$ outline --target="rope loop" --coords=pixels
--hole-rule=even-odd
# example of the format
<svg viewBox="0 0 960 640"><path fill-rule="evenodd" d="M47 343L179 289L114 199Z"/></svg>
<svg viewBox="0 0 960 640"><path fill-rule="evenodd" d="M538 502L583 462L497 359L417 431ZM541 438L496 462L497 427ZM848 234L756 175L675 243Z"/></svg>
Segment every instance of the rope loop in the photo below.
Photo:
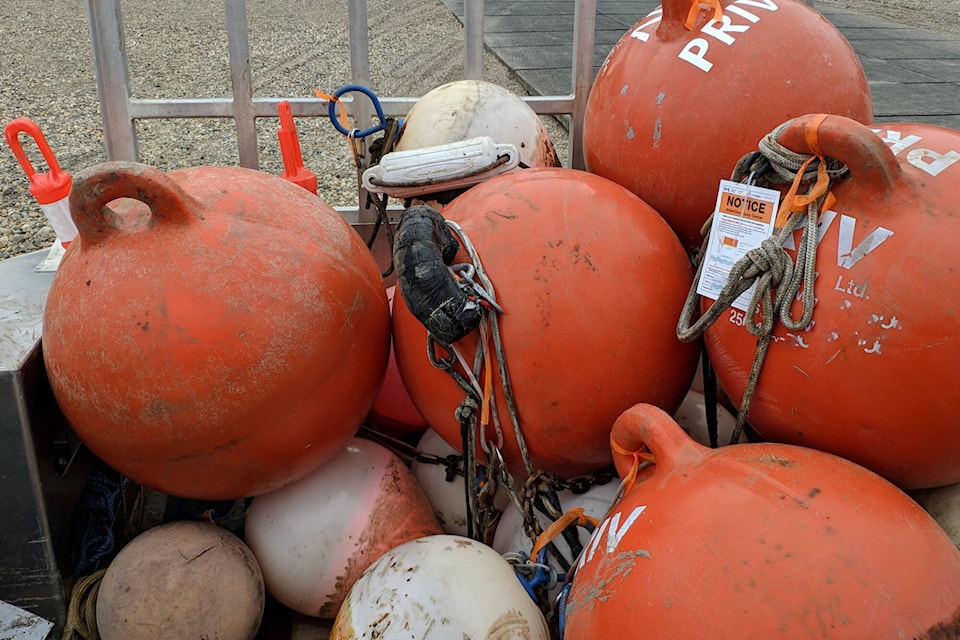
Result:
<svg viewBox="0 0 960 640"><path fill-rule="evenodd" d="M801 154L786 148L777 141L792 121L786 121L764 137L758 145L758 151L744 155L737 163L731 175L731 180L771 188L790 185L782 199L777 215L775 234L741 257L734 265L716 300L698 317L700 299L697 290L702 273L713 217L708 218L702 231L704 237L697 259L697 270L677 324L677 338L685 342L696 340L746 291L755 286L745 310L745 328L760 339L730 444L738 441L746 423L750 402L778 319L789 330L800 331L807 329L811 323L816 300L814 294L816 271L817 230L820 214L835 202L829 186L848 173L848 168L837 160L823 156L817 138L817 129L827 115L821 113L807 124L805 137L812 154ZM803 229L797 248L796 262L783 247L799 228ZM801 301L799 318L791 315L794 300ZM811 184L806 193L798 193L802 184Z"/></svg>

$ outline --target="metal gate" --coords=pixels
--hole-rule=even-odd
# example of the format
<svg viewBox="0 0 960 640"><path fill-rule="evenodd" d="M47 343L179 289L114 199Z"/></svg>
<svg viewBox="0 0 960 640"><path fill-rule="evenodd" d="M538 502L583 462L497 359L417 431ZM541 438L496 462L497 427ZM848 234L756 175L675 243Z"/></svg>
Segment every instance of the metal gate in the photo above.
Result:
<svg viewBox="0 0 960 640"><path fill-rule="evenodd" d="M139 160L135 123L139 119L232 118L236 125L239 165L258 170L259 164L255 122L257 118L276 117L278 105L283 100L289 101L294 117L328 117L328 102L317 98L283 98L253 96L245 0L224 0L232 92L231 97L200 99L140 99L132 97L119 0L88 0L89 24L107 154L110 160ZM568 167L583 168L581 142L583 117L593 72L593 55L597 0L576 0L573 37L572 93L567 95L522 97L537 113L543 115L566 115L570 117ZM349 45L352 83L368 86L370 82L367 7L366 0L349 0ZM464 71L466 79L482 79L484 0L464 0ZM415 98L380 97L380 101L386 117L403 117L415 102ZM343 100L355 122L370 122L370 105L363 101L352 102L346 95Z"/></svg>

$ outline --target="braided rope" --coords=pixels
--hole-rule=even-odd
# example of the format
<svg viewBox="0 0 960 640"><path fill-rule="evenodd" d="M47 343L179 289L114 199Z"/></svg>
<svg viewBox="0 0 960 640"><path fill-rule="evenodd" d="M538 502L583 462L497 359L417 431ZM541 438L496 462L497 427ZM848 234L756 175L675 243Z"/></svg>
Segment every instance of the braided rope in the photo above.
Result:
<svg viewBox="0 0 960 640"><path fill-rule="evenodd" d="M68 608L68 613L63 634L61 640L100 640L96 618L96 602L101 583L107 569L100 569L91 574L78 579L73 588Z"/></svg>
<svg viewBox="0 0 960 640"><path fill-rule="evenodd" d="M791 122L784 123L763 138L758 146L758 151L743 156L733 170L731 180L740 181L754 177L759 186L797 185L819 181L825 173L829 183L821 193L816 193L816 183L806 193L807 207L792 210L786 222L779 232L763 241L760 246L749 251L735 263L716 300L697 320L692 321L699 308L699 296L696 290L701 277L712 217L708 219L703 228L704 239L694 280L684 304L677 327L677 336L681 341L690 342L700 337L739 296L756 284L745 313L747 331L760 338L730 443L738 442L747 419L751 402L777 321L793 331L804 330L811 322L815 304L814 287L816 272L817 230L820 212L829 197L829 186L847 173L847 167L832 159L817 155L796 153L780 145L777 139ZM783 247L802 224L803 229L795 263ZM798 298L803 301L799 318L791 316L792 302ZM780 208L790 205L785 200Z"/></svg>

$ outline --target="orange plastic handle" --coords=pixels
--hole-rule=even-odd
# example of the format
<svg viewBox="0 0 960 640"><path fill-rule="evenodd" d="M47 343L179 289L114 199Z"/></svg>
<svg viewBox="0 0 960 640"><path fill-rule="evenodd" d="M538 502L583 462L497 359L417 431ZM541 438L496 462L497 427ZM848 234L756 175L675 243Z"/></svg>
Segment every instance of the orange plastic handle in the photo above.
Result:
<svg viewBox="0 0 960 640"><path fill-rule="evenodd" d="M778 142L791 151L803 154L820 154L834 158L847 165L854 176L878 189L888 190L903 179L903 171L895 155L885 142L866 125L844 116L834 115L809 114L793 119L781 133ZM811 136L810 127L815 126L815 135Z"/></svg>
<svg viewBox="0 0 960 640"><path fill-rule="evenodd" d="M7 142L24 171L31 184L31 192L41 204L47 204L58 201L69 194L72 179L68 173L62 170L47 141L39 127L35 122L27 118L17 118L9 123L5 129L5 138ZM49 173L38 173L26 154L20 142L20 136L23 132L33 138L49 168Z"/></svg>

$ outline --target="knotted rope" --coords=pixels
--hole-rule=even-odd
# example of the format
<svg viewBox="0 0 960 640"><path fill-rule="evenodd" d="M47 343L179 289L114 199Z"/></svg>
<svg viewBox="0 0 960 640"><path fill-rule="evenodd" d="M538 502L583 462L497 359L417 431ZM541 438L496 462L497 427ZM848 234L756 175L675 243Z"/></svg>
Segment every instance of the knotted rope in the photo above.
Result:
<svg viewBox="0 0 960 640"><path fill-rule="evenodd" d="M820 114L807 123L804 137L813 154L802 154L791 151L777 141L792 121L787 121L763 138L758 146L759 151L743 156L733 170L731 180L768 187L791 184L778 210L776 233L748 252L735 263L724 286L713 304L694 322L699 305L697 287L701 277L713 216L708 219L702 231L704 238L695 277L678 321L677 336L681 341L690 342L700 337L739 296L756 284L745 313L747 331L760 338L730 443L739 441L777 320L790 330L805 330L811 322L815 304L814 287L820 212L829 208L835 202L829 188L833 182L847 173L847 167L834 159L825 157L819 147L816 132L826 115ZM803 230L794 261L783 247L801 225ZM793 300L802 300L801 313L797 319L790 314ZM813 183L805 194L798 194L800 185Z"/></svg>

